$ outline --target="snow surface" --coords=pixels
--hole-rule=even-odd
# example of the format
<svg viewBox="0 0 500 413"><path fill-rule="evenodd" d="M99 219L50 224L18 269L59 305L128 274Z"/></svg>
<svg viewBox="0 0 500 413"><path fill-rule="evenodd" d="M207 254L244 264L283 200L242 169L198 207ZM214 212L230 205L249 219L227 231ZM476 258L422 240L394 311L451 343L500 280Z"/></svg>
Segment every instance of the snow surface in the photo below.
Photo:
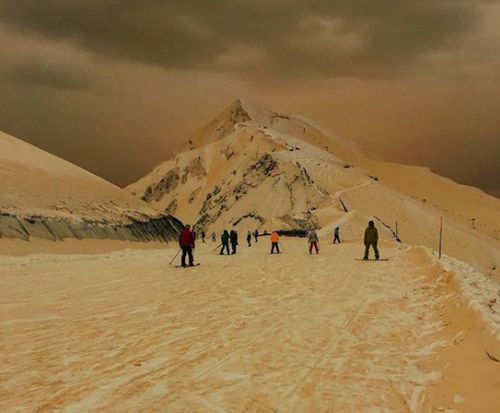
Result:
<svg viewBox="0 0 500 413"><path fill-rule="evenodd" d="M159 213L143 202L132 196L120 188L87 171L18 139L0 132L0 179L2 186L0 193L0 212L20 217L40 216L45 217L62 217L75 220L87 219L96 221L123 222L131 216L158 217Z"/></svg>
<svg viewBox="0 0 500 413"><path fill-rule="evenodd" d="M322 242L320 256L307 254L304 240L283 239L284 254L274 256L267 254L268 241L263 237L253 248L241 247L238 255L222 257L210 250L215 246L199 244L195 253L202 266L185 270L169 267L167 263L176 250L125 250L97 255L33 255L0 259L3 287L0 292L1 328L9 334L0 336L0 344L6 355L2 369L5 378L0 399L0 411L11 411L13 406L25 411L43 410L76 411L114 410L150 411L160 407L169 411L233 411L237 410L324 411L427 411L434 402L426 397L427 390L439 384L446 367L432 361L452 342L458 331L443 335L441 331L447 323L442 310L458 293L448 286L445 275L427 255L414 248L382 246L383 254L391 259L387 262L361 262L354 260L363 252L360 244L329 245Z"/></svg>

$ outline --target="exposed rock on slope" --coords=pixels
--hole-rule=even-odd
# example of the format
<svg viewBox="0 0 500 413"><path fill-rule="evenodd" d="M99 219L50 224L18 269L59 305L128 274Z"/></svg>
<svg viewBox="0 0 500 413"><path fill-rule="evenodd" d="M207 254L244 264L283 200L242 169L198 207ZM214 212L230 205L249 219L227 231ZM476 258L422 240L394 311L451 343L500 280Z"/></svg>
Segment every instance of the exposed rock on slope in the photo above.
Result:
<svg viewBox="0 0 500 413"><path fill-rule="evenodd" d="M335 226L341 226L343 238L360 240L367 220L374 219L378 221L382 238L436 248L439 217L444 216L445 253L468 262L485 273L496 272L500 265L500 201L476 189L459 185L424 168L377 161L367 158L348 142L330 133L304 117L283 115L237 100L192 137L182 150L172 159L160 165L149 174L125 189L161 211L175 211L179 218L207 231L236 227L241 230L302 229L318 227L323 235L330 234Z"/></svg>
<svg viewBox="0 0 500 413"><path fill-rule="evenodd" d="M27 240L33 237L57 240L68 238L87 238L133 240L139 241L156 240L167 240L175 238L181 226L180 221L169 215L159 213L152 209L148 205L108 182L74 165L8 135L0 133L0 180L2 187L0 194L0 236L19 238Z"/></svg>

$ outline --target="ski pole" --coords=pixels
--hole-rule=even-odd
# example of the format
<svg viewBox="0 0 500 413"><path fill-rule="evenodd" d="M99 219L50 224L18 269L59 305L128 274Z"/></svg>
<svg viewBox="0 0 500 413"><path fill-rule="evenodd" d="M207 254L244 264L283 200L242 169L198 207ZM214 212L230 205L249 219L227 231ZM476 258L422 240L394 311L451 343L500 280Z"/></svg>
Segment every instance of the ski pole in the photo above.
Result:
<svg viewBox="0 0 500 413"><path fill-rule="evenodd" d="M216 247L213 249L212 248L212 252L217 250L218 249L222 246L222 243L220 244Z"/></svg>
<svg viewBox="0 0 500 413"><path fill-rule="evenodd" d="M180 248L170 262L169 265L171 265L180 252L181 250L181 248Z"/></svg>

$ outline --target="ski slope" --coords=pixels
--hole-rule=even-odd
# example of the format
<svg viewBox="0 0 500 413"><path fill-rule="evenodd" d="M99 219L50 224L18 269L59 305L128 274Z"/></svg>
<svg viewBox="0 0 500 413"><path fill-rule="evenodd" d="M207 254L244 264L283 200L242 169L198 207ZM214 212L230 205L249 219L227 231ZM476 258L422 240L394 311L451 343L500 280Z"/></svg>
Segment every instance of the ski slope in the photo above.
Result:
<svg viewBox="0 0 500 413"><path fill-rule="evenodd" d="M307 254L305 240L283 239L283 255L268 255L268 241L263 238L251 248L242 245L237 256L219 256L211 243L197 245L195 256L203 265L185 270L167 266L176 249L131 249L95 254L0 256L2 287L0 291L0 346L2 350L0 412L29 411L45 412L148 411L190 412L259 411L425 412L445 408L455 412L494 412L499 405L498 364L488 358L476 332L478 319L468 307L468 301L458 284L459 278L442 268L424 249L383 244L380 250L388 262L358 262L363 247L355 242L334 246L322 241L319 256Z"/></svg>

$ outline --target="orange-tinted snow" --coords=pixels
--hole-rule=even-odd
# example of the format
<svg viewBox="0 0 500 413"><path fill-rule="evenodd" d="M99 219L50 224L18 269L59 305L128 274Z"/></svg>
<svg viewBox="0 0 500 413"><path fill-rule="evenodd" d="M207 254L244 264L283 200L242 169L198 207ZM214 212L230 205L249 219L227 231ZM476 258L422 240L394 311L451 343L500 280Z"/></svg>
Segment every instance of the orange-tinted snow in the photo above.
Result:
<svg viewBox="0 0 500 413"><path fill-rule="evenodd" d="M305 240L282 239L284 254L268 255L269 240L263 238L251 248L242 245L237 256L220 256L211 250L213 243L199 244L195 253L202 266L184 270L167 266L176 249L156 250L129 249L97 254L2 256L0 260L2 287L0 292L1 326L0 345L2 351L0 411L135 411L264 411L421 412L448 409L454 412L495 412L500 403L499 364L488 358L475 332L477 327L451 272L445 271L421 249L382 243L381 249L388 262L358 262L363 246L356 242L334 246L321 241L319 256L307 254ZM79 243L84 254L99 241Z"/></svg>

